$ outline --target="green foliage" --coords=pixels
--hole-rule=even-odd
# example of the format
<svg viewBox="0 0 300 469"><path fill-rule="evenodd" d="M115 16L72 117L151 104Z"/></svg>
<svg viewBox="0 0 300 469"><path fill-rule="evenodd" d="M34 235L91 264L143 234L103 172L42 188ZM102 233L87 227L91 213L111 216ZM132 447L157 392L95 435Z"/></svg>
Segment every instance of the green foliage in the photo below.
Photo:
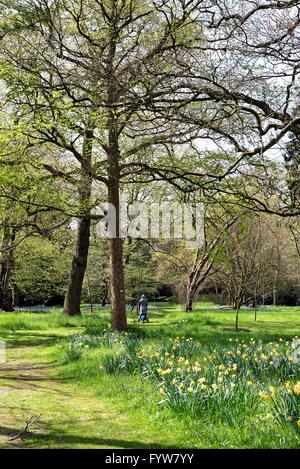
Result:
<svg viewBox="0 0 300 469"><path fill-rule="evenodd" d="M61 359L61 364L66 364L71 362L76 361L83 357L85 353L87 353L90 348L98 347L101 343L100 339L96 336L84 335L74 335L66 342L68 343L62 345L63 353Z"/></svg>
<svg viewBox="0 0 300 469"><path fill-rule="evenodd" d="M14 273L14 281L17 286L19 291L26 299L34 304L43 304L48 300L55 295L63 296L65 289L69 272L70 256L70 252L66 251L62 254L59 248L46 239L40 238L30 238L23 242L16 254L16 269Z"/></svg>
<svg viewBox="0 0 300 469"><path fill-rule="evenodd" d="M126 334L122 334L108 331L109 332L105 332L103 338L105 343L110 346L118 344L119 348L117 354L113 356L109 354L103 357L102 364L107 373L111 374L120 372L124 372L133 373L140 369L141 363L139 359L138 352L140 345L140 340L134 336Z"/></svg>
<svg viewBox="0 0 300 469"><path fill-rule="evenodd" d="M292 383L291 381L287 381L279 390L276 396L272 396L271 400L273 408L275 412L276 418L280 424L292 424L296 430L300 433L300 420L299 416L300 402L300 381Z"/></svg>
<svg viewBox="0 0 300 469"><path fill-rule="evenodd" d="M154 278L153 259L153 252L147 243L132 239L124 245L125 269L126 290L128 298L132 296L138 297L142 293L157 293L158 282L156 282Z"/></svg>

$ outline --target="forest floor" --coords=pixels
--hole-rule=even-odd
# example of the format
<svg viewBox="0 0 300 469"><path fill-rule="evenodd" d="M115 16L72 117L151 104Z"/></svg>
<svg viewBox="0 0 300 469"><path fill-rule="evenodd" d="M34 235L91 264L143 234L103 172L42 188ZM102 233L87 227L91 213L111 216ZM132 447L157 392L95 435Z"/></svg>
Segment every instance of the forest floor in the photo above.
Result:
<svg viewBox="0 0 300 469"><path fill-rule="evenodd" d="M101 359L108 350L100 349L91 350L85 358L73 363L63 364L61 360L62 347L68 337L78 333L91 334L107 326L109 317L107 312L99 311L80 318L63 318L59 312L0 313L0 340L5 340L6 352L6 362L0 365L0 448L119 448L256 447L297 447L299 440L288 432L280 435L274 430L264 431L264 437L255 439L250 428L232 430L226 425L216 425L208 421L194 419L188 416L177 416L157 406L157 389L153 384L146 382L138 375L108 375L101 364ZM159 310L151 313L150 324L136 326L133 316L130 321L132 330L142 330L144 339L156 343L178 336L182 337L191 336L204 344L225 343L237 334L223 331L223 329L234 324L234 313L229 311L209 311L209 304L201 304L196 311L187 315L178 307L170 305L159 305ZM254 321L253 312L245 311L241 313L241 326L251 329L251 336L266 341L278 338L289 339L300 333L300 308L270 308L266 311L258 313L258 321ZM15 438L31 417L34 421L27 431ZM238 334L239 338L248 338L250 333Z"/></svg>

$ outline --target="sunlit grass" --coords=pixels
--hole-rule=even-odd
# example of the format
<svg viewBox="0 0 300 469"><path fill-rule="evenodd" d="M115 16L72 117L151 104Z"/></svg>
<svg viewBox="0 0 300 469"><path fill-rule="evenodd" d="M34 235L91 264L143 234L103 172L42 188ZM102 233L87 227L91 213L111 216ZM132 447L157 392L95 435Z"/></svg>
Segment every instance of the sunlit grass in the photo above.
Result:
<svg viewBox="0 0 300 469"><path fill-rule="evenodd" d="M284 448L299 447L299 438L292 425L279 423L274 416L269 417L271 403L262 401L260 411L254 408L240 422L238 404L233 408L237 410L237 415L229 418L213 416L212 410L202 413L174 412L160 401L164 398L160 391L161 383L160 378L146 379L139 367L135 368L139 348L166 348L170 339L193 337L194 341L200 343L201 357L214 347L229 349L230 339L248 342L252 337L265 343L273 340L290 339L300 333L300 308L270 307L258 312L256 323L253 311L245 310L241 312L241 327L251 329L250 333L223 332L234 325L234 311L214 309L213 303L197 304L194 313L184 313L179 305L155 304L158 310L150 310L150 324L137 324L135 314L129 314L129 335L139 342L138 348L130 350L123 344L103 336L104 329L108 329L110 311L100 309L92 312L83 308L83 316L71 318L63 316L60 309L52 312L0 313L0 338L5 339L8 350L8 366L1 376L0 386L5 392L1 393L0 412L1 425L0 444L4 447L23 446L27 447L90 448L196 448L238 448L242 447L259 448ZM22 442L9 442L7 436L15 434L29 416L42 413L41 429L36 429ZM113 372L114 363L107 364L107 357L115 357L127 351L131 360L131 369L126 370L128 362L122 362L123 372ZM69 349L71 341L79 343L80 352L73 355L73 345ZM192 358L194 352L185 352ZM124 335L122 340L131 342ZM109 365L113 373L107 373ZM73 335L80 339L70 339Z"/></svg>

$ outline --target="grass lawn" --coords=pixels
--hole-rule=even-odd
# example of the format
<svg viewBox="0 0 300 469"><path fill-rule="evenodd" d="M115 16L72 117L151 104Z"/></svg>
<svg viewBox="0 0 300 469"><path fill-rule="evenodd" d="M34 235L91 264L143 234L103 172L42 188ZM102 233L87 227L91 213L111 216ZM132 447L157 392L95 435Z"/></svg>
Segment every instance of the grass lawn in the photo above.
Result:
<svg viewBox="0 0 300 469"><path fill-rule="evenodd" d="M227 361L225 355L237 338L247 345L252 339L263 343L276 342L284 343L300 333L300 307L268 307L264 312L258 312L256 323L253 311L243 310L240 314L240 326L251 330L247 333L224 332L223 329L233 327L235 316L233 311L213 309L215 305L208 303L199 303L193 313L183 313L178 305L156 304L157 309L150 312L150 324L141 325L136 323L134 315L131 315L129 336L139 337L138 348L128 339L125 346L131 348L132 366L136 363L135 355L141 356L146 355L148 370L147 377L139 368L114 361L114 357L124 354L123 341L101 339L101 335L109 323L109 311L86 312L82 318L65 318L58 312L0 313L0 339L5 340L7 349L7 361L0 366L0 446L4 448L47 448L260 448L290 448L300 447L300 435L296 425L278 420L272 407L273 397L268 400L260 399L258 407L248 408L244 415L243 405L248 394L243 394L231 402L230 419L225 415L222 408L215 409L207 406L192 412L189 407L191 399L172 407L165 404L172 384L160 376L150 377L151 367L160 359L158 350L169 350L170 339L175 340L190 359L206 363L204 370ZM82 342L73 346L70 338L75 335L100 337L98 342L82 351ZM23 438L9 439L18 433L26 421L33 415L40 416L39 422L33 425ZM272 384L279 389L283 384L282 377L277 372L273 375L263 374L261 380L265 387ZM295 382L300 379L299 367L295 365L291 373ZM193 337L193 346L186 345L185 339Z"/></svg>

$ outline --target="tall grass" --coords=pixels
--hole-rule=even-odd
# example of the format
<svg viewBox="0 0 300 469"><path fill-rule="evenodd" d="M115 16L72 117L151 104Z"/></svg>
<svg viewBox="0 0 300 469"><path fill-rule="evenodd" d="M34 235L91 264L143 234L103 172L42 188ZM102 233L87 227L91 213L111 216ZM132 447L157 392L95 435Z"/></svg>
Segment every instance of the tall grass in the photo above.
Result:
<svg viewBox="0 0 300 469"><path fill-rule="evenodd" d="M105 312L97 315L84 314L83 316L65 316L60 311L54 310L56 311L41 311L21 312L5 313L0 311L0 331L35 330L44 330L56 328L72 328L85 327L90 330L95 329L101 332L107 326L109 318L109 313Z"/></svg>

